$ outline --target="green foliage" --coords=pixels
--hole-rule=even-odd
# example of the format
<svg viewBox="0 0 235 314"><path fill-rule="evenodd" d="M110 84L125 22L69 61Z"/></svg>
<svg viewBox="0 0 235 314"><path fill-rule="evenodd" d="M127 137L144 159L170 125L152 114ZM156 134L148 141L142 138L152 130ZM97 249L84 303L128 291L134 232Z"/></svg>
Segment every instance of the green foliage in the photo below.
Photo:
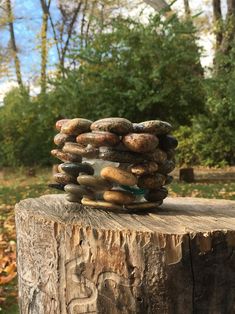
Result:
<svg viewBox="0 0 235 314"><path fill-rule="evenodd" d="M203 110L204 96L202 77L202 71L199 61L199 49L195 43L195 31L189 22L180 22L174 15L164 21L158 14L150 19L149 23L145 25L129 19L125 20L119 18L113 21L112 28L108 26L105 32L95 35L85 49L74 50L70 58L79 60L80 67L72 71L67 72L66 78L55 82L56 87L52 96L60 103L66 113L95 118L111 116L122 116L137 121L157 118L170 121L175 125L189 123L192 116Z"/></svg>

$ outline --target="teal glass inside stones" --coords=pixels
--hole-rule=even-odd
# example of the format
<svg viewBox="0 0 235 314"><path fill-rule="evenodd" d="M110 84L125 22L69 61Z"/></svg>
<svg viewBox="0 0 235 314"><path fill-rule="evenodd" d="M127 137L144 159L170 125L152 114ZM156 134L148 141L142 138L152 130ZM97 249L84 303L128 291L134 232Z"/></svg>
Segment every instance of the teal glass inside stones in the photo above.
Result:
<svg viewBox="0 0 235 314"><path fill-rule="evenodd" d="M123 185L120 186L120 187L125 190L130 192L135 195L145 195L147 191L146 189L137 188Z"/></svg>

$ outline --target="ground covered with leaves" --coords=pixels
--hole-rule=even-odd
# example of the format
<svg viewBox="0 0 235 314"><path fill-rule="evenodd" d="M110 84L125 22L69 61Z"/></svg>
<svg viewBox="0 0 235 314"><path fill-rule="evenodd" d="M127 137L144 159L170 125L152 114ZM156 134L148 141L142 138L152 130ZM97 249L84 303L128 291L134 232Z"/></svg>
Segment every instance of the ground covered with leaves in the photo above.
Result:
<svg viewBox="0 0 235 314"><path fill-rule="evenodd" d="M17 299L16 244L16 238L14 218L14 205L22 199L39 196L44 194L55 193L46 186L51 180L51 169L36 169L36 173L32 173L29 169L22 168L17 170L5 170L0 173L0 313L11 314L18 314ZM235 182L224 182L208 183L204 182L192 183L191 184L185 183L173 182L169 188L169 194L171 197L184 196L211 198L215 198L235 200Z"/></svg>

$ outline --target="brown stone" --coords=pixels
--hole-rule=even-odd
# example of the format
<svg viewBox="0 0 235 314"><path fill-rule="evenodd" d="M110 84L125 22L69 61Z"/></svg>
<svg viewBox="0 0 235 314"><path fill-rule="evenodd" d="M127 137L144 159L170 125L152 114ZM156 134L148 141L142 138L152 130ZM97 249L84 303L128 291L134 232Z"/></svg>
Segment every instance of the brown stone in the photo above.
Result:
<svg viewBox="0 0 235 314"><path fill-rule="evenodd" d="M74 118L76 119L72 119L64 124L63 125L61 128L61 133L65 133L65 134L77 136L79 134L84 133L90 131L90 127L92 123L92 121L86 119L80 118Z"/></svg>
<svg viewBox="0 0 235 314"><path fill-rule="evenodd" d="M81 203L82 196L77 195L68 193L67 195L66 193L66 200L70 202Z"/></svg>
<svg viewBox="0 0 235 314"><path fill-rule="evenodd" d="M55 135L54 140L55 145L60 146L58 147L62 147L65 143L66 142L71 142L75 141L75 137L74 136L66 135L68 134L58 133L59 134Z"/></svg>
<svg viewBox="0 0 235 314"><path fill-rule="evenodd" d="M80 162L82 161L82 157L79 155L72 154L68 153L66 153L58 149L54 149L51 151L51 155L56 158L57 158L62 161L65 162Z"/></svg>
<svg viewBox="0 0 235 314"><path fill-rule="evenodd" d="M121 185L133 186L133 185L137 184L137 178L131 173L127 171L122 169L109 166L102 169L100 174L101 176L102 177L113 182L117 183Z"/></svg>
<svg viewBox="0 0 235 314"><path fill-rule="evenodd" d="M107 209L115 209L122 210L123 208L122 206L108 202L104 201L97 201L89 199L84 197L83 199L82 197L81 203L85 206L93 207L97 208L101 208L106 210Z"/></svg>
<svg viewBox="0 0 235 314"><path fill-rule="evenodd" d="M160 206L164 202L160 201L156 201L158 202L136 202L132 204L126 205L125 206L126 209L133 210L147 210L154 209Z"/></svg>
<svg viewBox="0 0 235 314"><path fill-rule="evenodd" d="M66 142L63 148L63 151L68 153L81 155L83 157L90 158L94 158L98 157L99 153L99 150L91 146L87 146L87 147L77 143L70 142Z"/></svg>
<svg viewBox="0 0 235 314"><path fill-rule="evenodd" d="M61 130L62 126L66 123L72 119L60 119L62 120L58 120L55 125L55 127L59 132Z"/></svg>
<svg viewBox="0 0 235 314"><path fill-rule="evenodd" d="M133 126L132 128L132 124L129 120L122 118L118 118L114 117L116 118L107 118L98 120L93 123L92 122L91 129L93 131L105 131L115 133L119 135L127 134L128 133L132 132Z"/></svg>
<svg viewBox="0 0 235 314"><path fill-rule="evenodd" d="M166 178L165 176L159 173L155 173L154 175L146 175L139 177L138 182L138 187L146 189L155 189L159 188L163 185L164 185Z"/></svg>
<svg viewBox="0 0 235 314"><path fill-rule="evenodd" d="M167 154L163 151L161 149L157 148L154 152L147 154L146 157L147 158L152 161L155 161L157 163L162 163L167 160Z"/></svg>
<svg viewBox="0 0 235 314"><path fill-rule="evenodd" d="M88 196L89 198L93 198L94 196L94 192L88 189L83 186L76 184L67 184L66 186L65 184L64 190L68 193L75 195L81 198L84 196Z"/></svg>
<svg viewBox="0 0 235 314"><path fill-rule="evenodd" d="M76 183L76 178L73 177L67 174L63 173L56 173L58 174L54 174L53 177L56 182L62 184L66 184L64 185L71 183Z"/></svg>
<svg viewBox="0 0 235 314"><path fill-rule="evenodd" d="M175 162L172 160L166 160L165 162L159 165L158 172L166 175L167 174L172 172L175 168Z"/></svg>
<svg viewBox="0 0 235 314"><path fill-rule="evenodd" d="M117 145L120 141L119 137L116 135L112 133L108 132L103 132L93 131L95 132L84 133L77 136L76 141L81 144L84 145L86 145L91 144L91 145L96 147L109 146L113 146Z"/></svg>
<svg viewBox="0 0 235 314"><path fill-rule="evenodd" d="M155 135L143 133L137 134L139 133L129 133L123 137L122 141L126 147L132 151L140 153L142 153L154 151L158 144L158 139Z"/></svg>
<svg viewBox="0 0 235 314"><path fill-rule="evenodd" d="M146 200L151 202L160 201L166 198L168 194L168 190L166 188L162 187L163 188L150 190L146 193L145 198Z"/></svg>
<svg viewBox="0 0 235 314"><path fill-rule="evenodd" d="M158 169L158 164L156 162L150 161L149 162L141 163L132 165L130 168L131 172L136 175L141 175L139 176L146 174L150 174L157 171Z"/></svg>
<svg viewBox="0 0 235 314"><path fill-rule="evenodd" d="M135 130L139 130L142 132L146 133L161 134L166 134L170 132L173 128L172 127L168 122L157 120L152 120L148 121L142 122L135 126Z"/></svg>
<svg viewBox="0 0 235 314"><path fill-rule="evenodd" d="M101 191L108 190L112 188L112 184L110 182L99 176L84 175L80 175L77 179L78 183L82 185L86 186L92 189L93 190Z"/></svg>
<svg viewBox="0 0 235 314"><path fill-rule="evenodd" d="M122 205L123 204L129 204L134 202L135 198L135 196L131 193L124 191L114 190L110 190L112 191L106 191L103 195L104 200L108 202Z"/></svg>
<svg viewBox="0 0 235 314"><path fill-rule="evenodd" d="M121 151L108 148L106 148L101 151L100 150L99 157L101 159L106 160L114 162L125 163L130 163L141 162L145 160L145 158L143 155L132 152L125 151Z"/></svg>

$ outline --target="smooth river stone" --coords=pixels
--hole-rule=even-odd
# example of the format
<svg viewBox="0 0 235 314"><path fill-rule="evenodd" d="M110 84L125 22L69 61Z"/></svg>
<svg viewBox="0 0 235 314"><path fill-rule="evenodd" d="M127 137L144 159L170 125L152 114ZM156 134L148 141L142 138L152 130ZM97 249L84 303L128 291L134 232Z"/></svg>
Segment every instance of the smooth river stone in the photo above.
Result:
<svg viewBox="0 0 235 314"><path fill-rule="evenodd" d="M175 162L172 160L166 160L164 163L159 165L158 172L162 174L167 174L171 172L175 169Z"/></svg>
<svg viewBox="0 0 235 314"><path fill-rule="evenodd" d="M168 194L168 192L166 188L163 187L159 189L150 190L146 193L145 198L146 200L151 202L160 201L166 198Z"/></svg>
<svg viewBox="0 0 235 314"><path fill-rule="evenodd" d="M164 184L165 185L169 185L171 182L172 184L173 178L174 180L173 176L169 175L166 176L166 180Z"/></svg>
<svg viewBox="0 0 235 314"><path fill-rule="evenodd" d="M155 162L158 163L162 163L167 160L167 154L163 151L161 149L157 148L154 152L150 153L148 153L146 157L150 160Z"/></svg>
<svg viewBox="0 0 235 314"><path fill-rule="evenodd" d="M170 135L160 135L159 138L159 147L164 150L166 151L170 149L174 149L178 146L178 142L176 138L174 136Z"/></svg>
<svg viewBox="0 0 235 314"><path fill-rule="evenodd" d="M51 188L59 190L64 191L65 184L53 183L48 184L48 187Z"/></svg>
<svg viewBox="0 0 235 314"><path fill-rule="evenodd" d="M83 157L89 158L91 158L89 159L98 157L99 153L99 151L98 149L91 146L87 146L87 147L77 143L70 142L66 142L62 150L67 153L75 154L80 155Z"/></svg>
<svg viewBox="0 0 235 314"><path fill-rule="evenodd" d="M110 181L123 185L132 186L137 184L137 178L131 173L127 171L122 169L109 166L104 168L103 168L100 173L101 177L102 177Z"/></svg>
<svg viewBox="0 0 235 314"><path fill-rule="evenodd" d="M54 180L58 183L66 185L67 184L72 183L76 183L76 178L73 177L67 174L63 173L57 173L53 175Z"/></svg>
<svg viewBox="0 0 235 314"><path fill-rule="evenodd" d="M140 153L150 152L154 151L157 146L159 142L157 137L155 135L143 133L130 133L123 137L122 141L127 148L132 151Z"/></svg>
<svg viewBox="0 0 235 314"><path fill-rule="evenodd" d="M86 186L92 189L92 190L101 191L108 190L112 188L112 184L110 182L99 176L84 175L80 175L77 179L78 183L84 186Z"/></svg>
<svg viewBox="0 0 235 314"><path fill-rule="evenodd" d="M58 120L55 125L55 127L59 132L61 130L62 126L66 123L72 119L60 119L62 120Z"/></svg>
<svg viewBox="0 0 235 314"><path fill-rule="evenodd" d="M147 133L152 133L157 135L160 134L165 134L169 133L172 129L172 125L167 122L158 120L149 120L151 121L147 121L139 123L135 126L136 133L139 129L140 132Z"/></svg>
<svg viewBox="0 0 235 314"><path fill-rule="evenodd" d="M104 201L97 201L89 199L84 197L83 199L82 197L81 203L85 206L93 207L97 208L108 209L114 209L123 210L123 207L119 205Z"/></svg>
<svg viewBox="0 0 235 314"><path fill-rule="evenodd" d="M70 202L79 203L81 203L82 196L77 195L69 193L67 194L66 195L66 200Z"/></svg>
<svg viewBox="0 0 235 314"><path fill-rule="evenodd" d="M65 184L64 190L68 193L75 195L78 197L82 198L83 196L87 196L91 198L94 198L94 192L88 189L83 186L76 184L67 184L66 186Z"/></svg>
<svg viewBox="0 0 235 314"><path fill-rule="evenodd" d="M74 118L76 119L72 119L66 123L61 127L61 133L64 133L69 135L73 135L77 136L77 135L82 133L89 132L90 131L90 127L92 123L92 121L86 119L80 118Z"/></svg>
<svg viewBox="0 0 235 314"><path fill-rule="evenodd" d="M114 133L119 135L123 135L132 132L133 128L132 123L128 120L123 118L119 118L113 117L115 118L107 118L98 120L93 123L92 122L91 129L93 131L104 131Z"/></svg>
<svg viewBox="0 0 235 314"><path fill-rule="evenodd" d="M55 145L60 146L58 147L62 147L65 143L66 142L71 142L75 141L75 137L74 136L66 135L68 134L58 133L59 134L55 135L54 140Z"/></svg>
<svg viewBox="0 0 235 314"><path fill-rule="evenodd" d="M104 200L108 202L122 205L133 203L135 200L135 196L131 193L124 191L112 190L110 191L106 191L103 195Z"/></svg>
<svg viewBox="0 0 235 314"><path fill-rule="evenodd" d="M64 172L74 177L78 177L78 176L81 172L89 175L93 175L94 174L94 170L90 164L86 163L62 163L64 164L60 164L58 167L59 172Z"/></svg>
<svg viewBox="0 0 235 314"><path fill-rule="evenodd" d="M71 153L66 153L58 149L54 149L51 151L51 155L54 157L59 159L60 160L64 162L80 162L82 161L82 157L80 155L70 154Z"/></svg>
<svg viewBox="0 0 235 314"><path fill-rule="evenodd" d="M161 201L151 202L136 202L132 204L126 205L125 206L126 209L133 210L133 211L136 210L136 211L141 210L146 210L155 209L155 208L160 206L163 203L162 200Z"/></svg>
<svg viewBox="0 0 235 314"><path fill-rule="evenodd" d="M173 159L174 158L176 153L175 149L170 149L166 151L167 157L167 159Z"/></svg>
<svg viewBox="0 0 235 314"><path fill-rule="evenodd" d="M148 161L150 162L141 163L132 165L130 168L131 172L136 175L141 175L153 173L157 171L158 169L158 164L155 162Z"/></svg>
<svg viewBox="0 0 235 314"><path fill-rule="evenodd" d="M109 146L113 146L117 145L120 141L119 137L115 134L108 132L103 132L93 131L95 132L84 133L77 136L76 141L81 144L84 145L86 145L91 144L91 145L96 147Z"/></svg>
<svg viewBox="0 0 235 314"><path fill-rule="evenodd" d="M125 163L131 163L141 162L145 160L145 158L144 156L133 152L123 151L114 150L107 148L99 152L99 158L105 160L114 162Z"/></svg>
<svg viewBox="0 0 235 314"><path fill-rule="evenodd" d="M155 173L154 175L146 175L139 177L138 182L138 187L146 189L157 189L164 185L166 178L165 176L159 173Z"/></svg>

